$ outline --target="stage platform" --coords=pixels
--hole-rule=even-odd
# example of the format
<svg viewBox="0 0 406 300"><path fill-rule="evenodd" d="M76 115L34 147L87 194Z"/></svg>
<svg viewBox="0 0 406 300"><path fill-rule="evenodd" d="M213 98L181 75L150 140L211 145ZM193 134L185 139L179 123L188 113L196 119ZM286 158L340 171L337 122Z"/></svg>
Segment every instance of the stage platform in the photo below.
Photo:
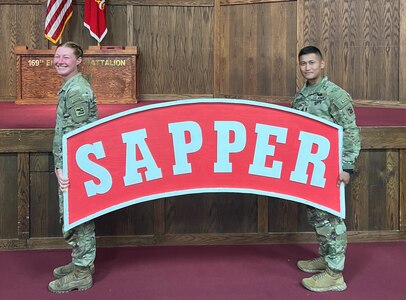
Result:
<svg viewBox="0 0 406 300"><path fill-rule="evenodd" d="M55 124L55 115L56 105L19 105L12 102L0 102L0 129L17 129L54 128ZM363 107L355 107L357 118L357 123L359 127L378 126L406 126L406 108L392 108L370 107L361 106ZM130 109L146 105L159 103L161 101L145 100L134 104L107 104L99 105L99 118L101 118Z"/></svg>

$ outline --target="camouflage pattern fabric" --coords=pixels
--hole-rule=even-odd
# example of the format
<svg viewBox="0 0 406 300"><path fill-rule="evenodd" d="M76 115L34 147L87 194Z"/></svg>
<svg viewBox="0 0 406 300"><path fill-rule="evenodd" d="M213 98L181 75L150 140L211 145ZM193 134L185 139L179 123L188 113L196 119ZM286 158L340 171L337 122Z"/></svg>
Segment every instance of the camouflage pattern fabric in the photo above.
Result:
<svg viewBox="0 0 406 300"><path fill-rule="evenodd" d="M72 261L74 265L84 267L88 267L93 266L96 255L96 246L95 229L95 225L93 220L87 222L79 225L67 231L63 230L63 193L59 190L58 194L59 198L60 221L62 225L62 235L65 240L72 248Z"/></svg>
<svg viewBox="0 0 406 300"><path fill-rule="evenodd" d="M301 111L306 112L333 122L343 127L343 137L342 168L345 170L353 170L355 161L359 154L361 146L360 141L359 130L356 124L356 119L351 96L344 90L329 80L325 75L320 82L313 86L304 85L300 91L296 94L292 103L292 107ZM310 207L308 207L308 220L310 225L314 228L319 245L319 254L324 257L329 267L334 270L341 271L344 269L345 257L345 252L347 244L347 240L346 227L344 221L340 218L324 211Z"/></svg>
<svg viewBox="0 0 406 300"><path fill-rule="evenodd" d="M337 124L343 127L343 169L353 169L355 161L359 154L361 146L360 141L359 129L356 124L355 111L353 107L351 96L344 90L332 82L331 83L325 75L320 82L313 86L308 86L305 84L299 92L295 96L292 105L293 108L297 109L328 120Z"/></svg>
<svg viewBox="0 0 406 300"><path fill-rule="evenodd" d="M346 225L342 219L329 213L312 207L307 207L307 213L308 221L312 226L316 233L316 237L319 244L319 253L321 257L324 257L326 262L330 269L340 271L344 270L345 254L347 243Z"/></svg>
<svg viewBox="0 0 406 300"><path fill-rule="evenodd" d="M53 151L55 168L62 169L63 165L62 152L62 136L67 133L98 119L98 113L95 96L89 83L83 77L79 72L63 84L58 93L58 104L56 114L56 119L55 134L53 142ZM62 226L63 237L68 244L72 246L72 262L78 266L85 267L93 265L96 253L95 228L94 222L92 221L80 225L68 231L64 231ZM63 193L58 189L60 216L61 222L63 226Z"/></svg>
<svg viewBox="0 0 406 300"><path fill-rule="evenodd" d="M55 167L62 170L62 136L67 133L73 130L96 120L98 116L98 113L95 96L89 83L83 77L80 72L67 81L61 88L58 93L58 104L56 114L56 121L55 134L53 142L53 151Z"/></svg>

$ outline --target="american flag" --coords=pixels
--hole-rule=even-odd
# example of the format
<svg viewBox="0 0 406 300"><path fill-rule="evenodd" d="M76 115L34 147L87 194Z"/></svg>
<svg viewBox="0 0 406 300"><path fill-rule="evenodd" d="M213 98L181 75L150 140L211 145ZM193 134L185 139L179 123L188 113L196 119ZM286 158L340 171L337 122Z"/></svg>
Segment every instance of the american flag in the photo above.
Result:
<svg viewBox="0 0 406 300"><path fill-rule="evenodd" d="M52 42L56 44L60 38L64 29L66 24L72 15L72 0L47 0L47 7L45 25L45 37Z"/></svg>

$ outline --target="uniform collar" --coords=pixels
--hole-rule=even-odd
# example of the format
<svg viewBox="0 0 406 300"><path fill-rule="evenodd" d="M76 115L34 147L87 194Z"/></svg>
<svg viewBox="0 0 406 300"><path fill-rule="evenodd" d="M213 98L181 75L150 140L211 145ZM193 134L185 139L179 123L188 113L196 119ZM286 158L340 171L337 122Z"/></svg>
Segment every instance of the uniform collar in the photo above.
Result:
<svg viewBox="0 0 406 300"><path fill-rule="evenodd" d="M307 85L307 82L305 83L300 91L301 94L305 96L319 92L324 85L328 80L328 78L327 76L323 76L320 82L316 84L311 86Z"/></svg>
<svg viewBox="0 0 406 300"><path fill-rule="evenodd" d="M67 90L74 80L75 81L80 75L81 77L81 73L79 72L73 76L66 81L62 86L58 92L58 95L62 93L63 91Z"/></svg>

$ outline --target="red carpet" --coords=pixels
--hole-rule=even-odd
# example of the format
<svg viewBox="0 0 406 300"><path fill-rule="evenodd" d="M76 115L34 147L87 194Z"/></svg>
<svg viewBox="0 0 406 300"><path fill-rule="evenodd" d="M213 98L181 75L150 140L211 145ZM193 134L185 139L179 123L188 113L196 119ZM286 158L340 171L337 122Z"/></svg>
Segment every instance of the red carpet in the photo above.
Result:
<svg viewBox="0 0 406 300"><path fill-rule="evenodd" d="M0 102L0 129L43 128L54 128L55 124L55 105L17 105L12 102ZM357 120L358 126L406 126L406 109L367 107L356 107ZM158 103L157 101L140 101L136 104L120 105L116 104L108 105L99 105L99 117L102 118L122 111L149 104Z"/></svg>
<svg viewBox="0 0 406 300"><path fill-rule="evenodd" d="M305 290L300 284L301 279L308 275L296 269L296 261L301 258L311 258L316 255L316 244L229 246L143 247L137 248L104 248L98 249L93 287L87 291L56 295L47 292L48 281L52 280L52 268L69 260L70 250L46 250L0 251L0 299L74 299L99 300L103 299L178 300L226 300L299 299L348 299L389 300L405 299L406 291L405 275L406 265L406 241L394 243L351 243L348 248L346 268L344 274L348 287L346 291L340 292L316 293Z"/></svg>

